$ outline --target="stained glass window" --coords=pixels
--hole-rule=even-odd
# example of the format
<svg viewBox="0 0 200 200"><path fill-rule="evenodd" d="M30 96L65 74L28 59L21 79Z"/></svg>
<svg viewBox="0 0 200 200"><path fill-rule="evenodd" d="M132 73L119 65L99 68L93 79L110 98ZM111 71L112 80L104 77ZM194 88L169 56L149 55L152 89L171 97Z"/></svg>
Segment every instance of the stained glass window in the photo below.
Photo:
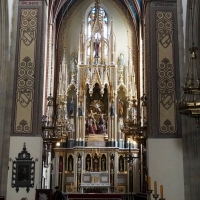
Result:
<svg viewBox="0 0 200 200"><path fill-rule="evenodd" d="M103 35L106 39L107 38L107 34L108 18L107 13L105 11L100 5L99 10L98 12L97 7L93 6L95 7L92 7L88 15L87 21L88 27L88 37L92 36L91 35L92 29L95 23L97 16L98 13L99 24L100 23L103 29Z"/></svg>

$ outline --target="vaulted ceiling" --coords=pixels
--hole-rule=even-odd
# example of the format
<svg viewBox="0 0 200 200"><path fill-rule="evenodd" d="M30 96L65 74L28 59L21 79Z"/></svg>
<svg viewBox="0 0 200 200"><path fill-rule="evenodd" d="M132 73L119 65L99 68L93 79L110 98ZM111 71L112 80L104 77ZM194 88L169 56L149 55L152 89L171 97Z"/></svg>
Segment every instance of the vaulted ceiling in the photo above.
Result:
<svg viewBox="0 0 200 200"><path fill-rule="evenodd" d="M51 23L56 21L60 21L64 16L70 9L73 5L76 2L80 0L50 0L49 5L49 22ZM124 5L127 9L132 17L133 21L134 25L135 24L137 30L139 28L140 20L141 19L142 19L145 2L147 0L115 0L115 2L118 2Z"/></svg>

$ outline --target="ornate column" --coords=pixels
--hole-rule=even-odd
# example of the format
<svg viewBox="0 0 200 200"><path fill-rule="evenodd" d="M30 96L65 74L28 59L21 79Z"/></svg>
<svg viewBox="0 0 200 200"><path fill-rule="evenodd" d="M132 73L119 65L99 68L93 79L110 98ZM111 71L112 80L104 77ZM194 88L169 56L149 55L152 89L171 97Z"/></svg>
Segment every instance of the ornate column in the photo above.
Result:
<svg viewBox="0 0 200 200"><path fill-rule="evenodd" d="M40 1L35 2L35 4L23 4L24 1L19 1L19 8L20 16L19 21L18 32L21 34L18 41L17 51L18 53L16 65L16 80L14 97L15 99L15 105L14 103L15 111L13 117L13 134L16 135L23 134L31 136L32 135L39 134L41 127L40 122L42 113L35 109L34 111L33 107L37 107L42 109L42 97L43 81L37 78L42 76L40 75L42 69L38 68L44 60L41 60L41 54L40 50L41 46L41 32L42 2Z"/></svg>
<svg viewBox="0 0 200 200"><path fill-rule="evenodd" d="M85 118L85 102L84 89L84 85L83 81L84 73L85 66L83 65L79 65L78 68L78 83L77 88L78 86L77 105L77 138L79 147L84 145L85 131L85 126L84 122Z"/></svg>
<svg viewBox="0 0 200 200"><path fill-rule="evenodd" d="M83 122L82 126L83 136L83 141L85 144L85 137L86 127L84 121L85 123L86 118L85 114L86 108L86 95L84 91L83 96Z"/></svg>
<svg viewBox="0 0 200 200"><path fill-rule="evenodd" d="M74 180L73 178L74 182L73 184L72 184L74 188L74 191L72 192L76 192L78 183L78 164L77 166L78 160L78 153L76 150L74 153Z"/></svg>
<svg viewBox="0 0 200 200"><path fill-rule="evenodd" d="M101 154L99 149L99 156L98 154L99 158L99 171L102 171L101 164Z"/></svg>
<svg viewBox="0 0 200 200"><path fill-rule="evenodd" d="M115 56L116 48L115 50L116 46L116 40L115 40L116 38L114 33L113 24L113 19L111 22L111 26L110 37L109 44L110 56L110 60L109 58L110 63L109 64L113 65L115 62Z"/></svg>
<svg viewBox="0 0 200 200"><path fill-rule="evenodd" d="M79 64L84 64L85 58L85 35L84 33L85 29L84 31L85 27L84 21L82 18L81 30L79 36Z"/></svg>
<svg viewBox="0 0 200 200"><path fill-rule="evenodd" d="M115 192L114 191L114 179L115 165L115 154L112 154L112 151L109 156L110 160L110 179L111 193Z"/></svg>
<svg viewBox="0 0 200 200"><path fill-rule="evenodd" d="M82 163L82 159L83 155L82 157L82 152L77 152L77 157L76 155L77 160L76 158L77 162L77 181L78 179L77 184L77 191L80 192L81 187L80 189L81 181L81 175ZM79 156L80 154L80 158Z"/></svg>
<svg viewBox="0 0 200 200"><path fill-rule="evenodd" d="M153 168L154 164L152 161L152 155L154 154L153 147L157 142L156 138L170 138L170 140L161 140L163 145L159 148L157 148L157 152L163 149L165 144L168 144L168 141L172 140L177 142L171 149L175 148L173 152L177 152L176 145L183 143L177 138L181 137L182 130L181 129L180 116L178 113L176 100L179 99L180 91L180 79L179 75L180 71L179 66L179 54L178 33L177 16L177 0L173 0L153 1L147 0L146 10L145 27L146 38L145 39L145 47L146 51L145 55L146 63L146 81L147 98L148 126L147 155L149 158L148 166L149 168L148 173L152 176L158 175L157 180L161 172L164 176L164 170L159 172ZM163 185L173 184L174 182L164 180ZM180 169L182 165L182 155L180 155ZM182 189L183 187L182 179L179 183ZM166 158L171 155L166 153ZM165 175L171 173L169 168L169 172ZM168 167L167 162L165 167ZM160 161L158 159L154 161Z"/></svg>
<svg viewBox="0 0 200 200"><path fill-rule="evenodd" d="M65 169L64 165L65 167L67 162L66 159L66 154L65 153L61 154L63 155L63 167L62 180L63 180L62 183L62 191L63 191L67 190L64 188L65 184L64 185L65 179Z"/></svg>
<svg viewBox="0 0 200 200"><path fill-rule="evenodd" d="M80 123L80 118L78 114L79 99L77 95L77 99L76 103L77 107L76 105L77 109L76 118L76 124L73 125L76 126L76 134L77 132L76 136L76 140L79 147L80 145L80 141L81 137L80 130L80 125L81 121Z"/></svg>
<svg viewBox="0 0 200 200"><path fill-rule="evenodd" d="M116 150L114 156L115 154L115 160L114 164L115 162L114 176L114 191L117 192L118 182L118 172L117 174L118 170L118 153Z"/></svg>
<svg viewBox="0 0 200 200"><path fill-rule="evenodd" d="M104 38L102 38L101 41L101 64L105 64L105 54L104 50L105 46L104 42Z"/></svg>
<svg viewBox="0 0 200 200"><path fill-rule="evenodd" d="M117 120L117 65L115 65L114 70L114 78L113 76L114 88L113 95L114 99L113 97L114 103L115 112L114 115L114 135L115 147L119 146L118 145L117 142L118 144L118 139L117 135L118 137L117 128L117 123L118 125Z"/></svg>
<svg viewBox="0 0 200 200"><path fill-rule="evenodd" d="M94 40L92 36L90 43L90 60L89 64L92 65L94 60L93 56L94 46Z"/></svg>
<svg viewBox="0 0 200 200"><path fill-rule="evenodd" d="M111 142L111 146L114 146L114 116L111 116L110 119L111 124L110 127L110 136Z"/></svg>
<svg viewBox="0 0 200 200"><path fill-rule="evenodd" d="M23 143L26 143L27 149L33 157L39 159L35 166L35 175L34 180L37 185L41 180L42 154L43 145L43 141L41 137L42 123L41 124L43 101L43 83L44 69L46 57L45 52L46 30L46 26L45 22L47 14L47 7L46 3L40 0L34 1L23 1L19 0L17 6L15 3L11 14L17 12L18 12L17 25L17 33L12 32L17 35L16 46L16 58L13 67L15 68L14 81L12 83L14 92L12 99L12 108L13 112L10 131L10 145L9 156L10 158L17 157L16 153L18 153L18 146L23 146ZM8 190L7 199L12 199L12 190L10 180L11 182L11 170L8 171ZM25 196L23 192L17 194L16 198L20 199ZM34 195L34 191L30 191L26 197L29 198ZM18 7L18 11L14 10ZM13 51L11 54L15 54ZM13 16L14 19L16 16ZM7 138L5 134L5 138Z"/></svg>
<svg viewBox="0 0 200 200"><path fill-rule="evenodd" d="M91 166L90 171L94 172L93 171L93 168L94 156L95 155L91 154Z"/></svg>

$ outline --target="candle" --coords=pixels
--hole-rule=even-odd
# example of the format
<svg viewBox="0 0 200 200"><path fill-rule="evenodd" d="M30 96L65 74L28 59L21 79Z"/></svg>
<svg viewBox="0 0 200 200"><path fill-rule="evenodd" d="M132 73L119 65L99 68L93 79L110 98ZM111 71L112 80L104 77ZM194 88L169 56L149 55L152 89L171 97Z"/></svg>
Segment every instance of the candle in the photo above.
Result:
<svg viewBox="0 0 200 200"><path fill-rule="evenodd" d="M161 199L163 199L163 185L160 185L160 191Z"/></svg>
<svg viewBox="0 0 200 200"><path fill-rule="evenodd" d="M71 189L72 187L72 182L71 184Z"/></svg>
<svg viewBox="0 0 200 200"><path fill-rule="evenodd" d="M157 195L157 181L154 181L154 194Z"/></svg>
<svg viewBox="0 0 200 200"><path fill-rule="evenodd" d="M151 178L152 177L148 176L148 190L151 190Z"/></svg>

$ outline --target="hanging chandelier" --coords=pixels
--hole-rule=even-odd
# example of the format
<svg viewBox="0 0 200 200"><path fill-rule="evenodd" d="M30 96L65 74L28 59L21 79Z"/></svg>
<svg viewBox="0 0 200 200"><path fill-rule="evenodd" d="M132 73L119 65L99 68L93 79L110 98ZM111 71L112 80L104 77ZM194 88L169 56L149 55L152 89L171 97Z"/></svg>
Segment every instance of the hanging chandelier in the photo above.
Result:
<svg viewBox="0 0 200 200"><path fill-rule="evenodd" d="M180 113L181 114L196 118L199 118L200 116L200 81L198 65L197 54L198 48L194 46L194 42L192 46L189 50L190 52L190 59L189 64L187 69L187 73L184 84L182 88L183 89L183 93L181 98L178 102L178 104L177 106Z"/></svg>
<svg viewBox="0 0 200 200"><path fill-rule="evenodd" d="M200 79L198 63L197 55L198 49L194 44L193 39L193 16L192 19L192 46L189 50L189 55L190 55L189 59L189 63L187 67L187 72L184 84L182 87L183 92L180 100L178 101L177 106L179 113L196 119L196 121L199 121L200 115ZM192 8L191 10L191 16L192 14Z"/></svg>
<svg viewBox="0 0 200 200"><path fill-rule="evenodd" d="M42 120L42 133L43 141L44 143L48 143L57 142L58 140L59 139L55 137L55 128L53 118L53 97L50 95L49 97L48 95L47 102L46 115L43 115Z"/></svg>
<svg viewBox="0 0 200 200"><path fill-rule="evenodd" d="M146 118L145 114L146 116L147 102L147 97L145 93L144 93L142 97L140 98L141 100L141 106L142 108L141 113L142 111L140 118L139 122L138 120L137 128L135 132L134 138L147 139L147 123Z"/></svg>
<svg viewBox="0 0 200 200"><path fill-rule="evenodd" d="M132 106L128 109L128 112L132 110L133 111L127 114L127 118L124 119L124 124L121 128L121 131L127 135L133 135L131 136L135 139L141 140L139 139L146 139L147 137L147 126L146 121L141 124L141 119L138 120L137 117L137 103L136 99L131 99L127 104ZM142 106L145 107L146 107L146 104L147 98L145 94L142 98Z"/></svg>
<svg viewBox="0 0 200 200"><path fill-rule="evenodd" d="M59 101L59 104L57 104L57 115L55 118L54 113L53 102L53 98L54 97L50 96L46 99L48 100L47 105L47 109L46 116L45 114L42 118L42 133L43 141L46 143L53 143L61 141L66 141L66 140L68 137L69 132L72 132L72 127L70 122L67 116L67 110L66 101ZM60 97L59 95L58 98Z"/></svg>
<svg viewBox="0 0 200 200"><path fill-rule="evenodd" d="M59 92L55 101L52 95L51 96L52 92L53 72L52 74L53 66L53 53L52 56L50 76L50 93L47 99L46 115L43 115L42 120L42 132L43 142L46 143L51 143L66 142L69 133L72 132L72 128L69 120L67 114L68 116L67 109L67 99L64 88L59 88ZM59 72L61 73L60 77L62 77L62 70ZM55 107L53 102L57 102L56 103ZM53 51L53 43L52 45L52 53ZM56 108L56 113L55 111Z"/></svg>

